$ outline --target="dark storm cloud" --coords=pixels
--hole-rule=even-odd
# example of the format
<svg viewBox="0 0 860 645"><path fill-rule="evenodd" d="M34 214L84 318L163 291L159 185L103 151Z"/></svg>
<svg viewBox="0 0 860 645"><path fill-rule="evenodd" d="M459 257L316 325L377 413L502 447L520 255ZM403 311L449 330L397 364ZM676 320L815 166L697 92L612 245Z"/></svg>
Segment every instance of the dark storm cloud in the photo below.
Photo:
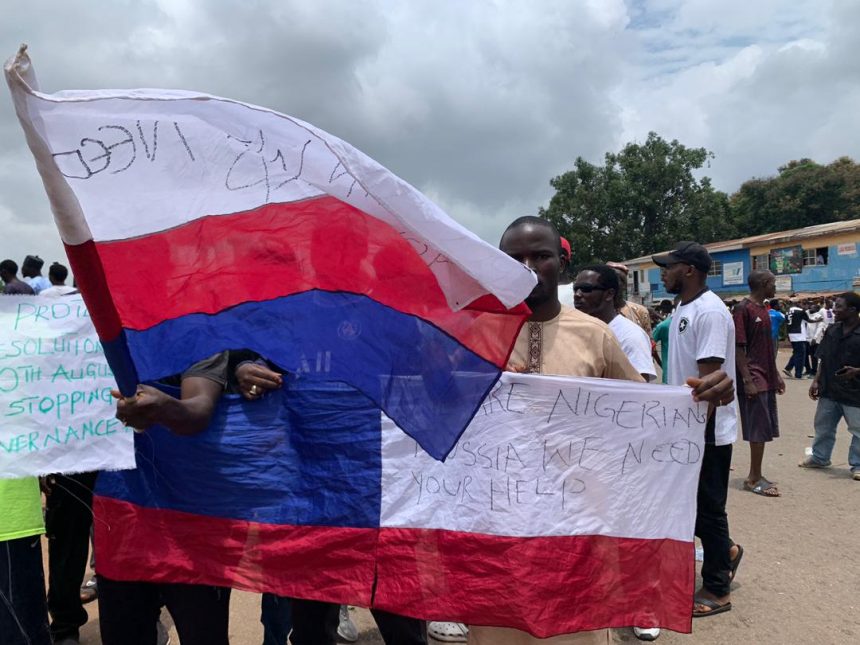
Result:
<svg viewBox="0 0 860 645"><path fill-rule="evenodd" d="M457 219L493 243L510 218L533 212L550 197L549 178L566 170L577 155L599 162L604 152L653 130L691 145L706 145L718 155L711 172L722 188L731 189L750 174L766 174L791 156L855 154L857 96L856 3L750 1L658 0L625 3L620 0L443 3L424 1L401 3L386 0L309 2L168 0L57 3L39 0L16 5L0 26L0 55L11 56L21 41L27 41L44 90L157 86L198 90L258 104L300 117L349 141L434 198ZM43 193L8 99L0 102L0 256L37 252L50 261L62 253Z"/></svg>

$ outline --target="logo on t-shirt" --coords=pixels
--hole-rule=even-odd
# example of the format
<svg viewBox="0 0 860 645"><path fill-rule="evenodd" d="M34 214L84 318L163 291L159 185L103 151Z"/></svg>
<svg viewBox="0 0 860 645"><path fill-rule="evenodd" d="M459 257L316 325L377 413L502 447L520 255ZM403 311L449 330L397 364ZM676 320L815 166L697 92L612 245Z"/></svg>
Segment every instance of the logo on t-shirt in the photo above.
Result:
<svg viewBox="0 0 860 645"><path fill-rule="evenodd" d="M362 329L360 322L349 320L343 320L339 326L337 332L339 337L345 340L350 341L354 340L361 335Z"/></svg>
<svg viewBox="0 0 860 645"><path fill-rule="evenodd" d="M685 317L682 317L679 323L679 332L682 333L686 330L689 324L689 320Z"/></svg>

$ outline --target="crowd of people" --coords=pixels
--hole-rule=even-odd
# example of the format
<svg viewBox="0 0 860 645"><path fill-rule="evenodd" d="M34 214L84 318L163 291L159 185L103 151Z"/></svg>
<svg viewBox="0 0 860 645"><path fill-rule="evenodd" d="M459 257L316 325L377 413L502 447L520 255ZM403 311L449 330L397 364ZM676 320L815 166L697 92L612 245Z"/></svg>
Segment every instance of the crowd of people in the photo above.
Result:
<svg viewBox="0 0 860 645"><path fill-rule="evenodd" d="M511 372L620 379L640 383L656 383L659 371L665 384L690 386L692 398L709 404L698 493L695 531L703 546L702 585L690 601L694 618L711 616L731 610L731 586L745 551L731 539L726 507L732 452L739 425L752 457L744 487L768 498L781 494L761 472L765 445L779 435L776 399L786 388L777 365L778 336L784 323L793 349L790 367L798 379L805 368L812 377L809 395L818 401L812 454L800 463L807 468L830 467L837 423L844 417L853 435L849 460L855 479L860 480L860 296L849 291L821 304L791 302L783 323L780 303L774 300L775 278L768 270L749 274L749 296L729 307L706 286L712 260L706 248L694 242L679 242L672 251L654 257L667 291L676 299L650 310L626 299L626 266L614 263L579 266L570 285L560 285L560 278L570 271L571 248L550 222L533 216L512 221L501 238L500 249L533 270L539 282L525 302L532 312L519 334L507 367ZM44 478L47 513L43 523L39 485L35 479L0 480L0 500L5 510L0 519L1 642L74 645L88 616L82 604L98 597L101 640L106 645L153 645L167 641L159 616L163 605L169 610L183 645L226 645L230 589L206 585L98 579L84 582L89 553L92 497L96 473ZM282 384L282 369L260 356L226 351L190 367L178 377L182 394L176 399L144 383L133 397L118 397L116 418L141 431L159 423L182 435L204 431L222 392L233 391L254 402ZM372 611L386 645L424 645L428 638L479 645L609 643L609 630L563 635L541 640L509 627L423 621L376 610ZM261 608L265 645L326 645L358 636L343 606L264 593ZM46 277L41 277L42 259L28 255L22 264L22 281L14 260L0 262L5 294L60 295L74 291L65 285L69 270L55 262ZM46 599L40 541L47 527L49 576ZM642 641L659 637L658 624L643 624L633 630ZM572 307L562 304L569 289Z"/></svg>
<svg viewBox="0 0 860 645"><path fill-rule="evenodd" d="M69 272L67 267L57 262L53 263L49 268L47 278L42 275L43 260L37 256L27 254L21 265L21 273L23 280L18 278L18 264L9 258L0 262L0 279L3 282L3 295L39 295L51 297L56 297L69 294L75 291L75 287L65 285Z"/></svg>

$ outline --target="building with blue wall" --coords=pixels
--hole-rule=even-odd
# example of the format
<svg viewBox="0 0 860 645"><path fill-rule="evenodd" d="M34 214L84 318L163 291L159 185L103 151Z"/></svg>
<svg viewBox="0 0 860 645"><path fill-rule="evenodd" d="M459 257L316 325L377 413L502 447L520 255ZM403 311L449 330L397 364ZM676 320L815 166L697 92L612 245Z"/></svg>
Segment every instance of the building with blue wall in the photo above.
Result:
<svg viewBox="0 0 860 645"><path fill-rule="evenodd" d="M857 219L715 243L706 244L714 263L707 280L708 287L726 300L742 297L748 292L747 279L753 269L769 269L777 275L777 296L796 294L800 297L823 296L856 289L860 284L860 219ZM660 271L649 256L625 261L630 270L628 277L628 297L647 304L673 298L665 290L660 279Z"/></svg>

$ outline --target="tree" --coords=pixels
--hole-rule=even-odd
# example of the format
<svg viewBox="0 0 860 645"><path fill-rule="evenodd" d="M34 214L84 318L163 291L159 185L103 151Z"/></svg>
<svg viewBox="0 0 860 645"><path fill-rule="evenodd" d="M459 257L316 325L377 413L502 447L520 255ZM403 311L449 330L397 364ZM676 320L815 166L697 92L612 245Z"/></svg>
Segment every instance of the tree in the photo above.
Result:
<svg viewBox="0 0 860 645"><path fill-rule="evenodd" d="M541 208L539 214L553 222L572 245L574 266L596 261L628 259L668 249L679 239L692 239L702 242L724 239L733 232L729 218L728 196L713 189L709 178L697 179L694 173L714 156L704 148L687 148L675 140L667 142L652 131L644 144L629 143L618 153L606 153L603 166L594 165L579 157L575 160L573 169L551 180L550 184L556 191L547 208Z"/></svg>
<svg viewBox="0 0 860 645"><path fill-rule="evenodd" d="M792 161L779 168L777 176L766 178L755 178L745 182L730 200L733 222L745 235L754 235L809 226L836 221L860 218L860 166L848 157L842 157L827 165L822 165L806 158Z"/></svg>

